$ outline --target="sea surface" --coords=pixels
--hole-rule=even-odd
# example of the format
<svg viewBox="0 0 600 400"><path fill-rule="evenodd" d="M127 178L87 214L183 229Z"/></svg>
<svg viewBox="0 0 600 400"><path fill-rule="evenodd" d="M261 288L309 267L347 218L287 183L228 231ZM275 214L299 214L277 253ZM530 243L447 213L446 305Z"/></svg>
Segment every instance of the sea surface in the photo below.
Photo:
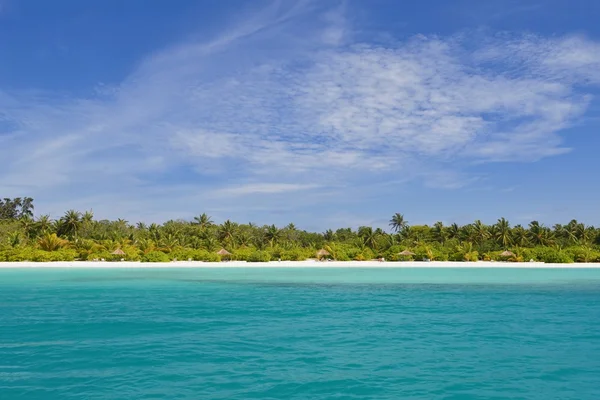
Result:
<svg viewBox="0 0 600 400"><path fill-rule="evenodd" d="M600 400L600 269L407 268L389 269L331 268L115 269L0 269L0 400L25 399L316 399L557 399Z"/></svg>

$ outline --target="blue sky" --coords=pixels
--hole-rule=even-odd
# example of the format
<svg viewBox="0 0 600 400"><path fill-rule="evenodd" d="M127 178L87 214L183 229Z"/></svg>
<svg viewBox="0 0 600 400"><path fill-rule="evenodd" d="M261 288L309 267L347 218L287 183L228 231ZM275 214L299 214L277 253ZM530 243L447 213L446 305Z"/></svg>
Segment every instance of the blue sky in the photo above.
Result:
<svg viewBox="0 0 600 400"><path fill-rule="evenodd" d="M600 26L600 2L589 0L477 0L400 2L392 0L186 1L156 1L0 0L0 196L30 196L36 199L37 212L58 216L67 209L93 210L97 217L159 222L208 212L218 223L225 219L282 225L293 222L301 228L318 230L367 224L384 227L392 214L401 211L410 223L468 223L478 218L490 224L503 215L514 224L538 220L549 225L576 219L599 226L597 160L600 147Z"/></svg>

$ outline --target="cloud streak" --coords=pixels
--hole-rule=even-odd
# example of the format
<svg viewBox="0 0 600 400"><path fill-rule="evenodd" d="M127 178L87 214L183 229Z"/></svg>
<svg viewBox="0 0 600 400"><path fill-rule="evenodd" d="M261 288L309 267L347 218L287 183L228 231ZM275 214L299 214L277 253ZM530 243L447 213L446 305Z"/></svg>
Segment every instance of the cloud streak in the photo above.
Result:
<svg viewBox="0 0 600 400"><path fill-rule="evenodd" d="M161 216L193 213L198 206L219 208L219 195L239 198L285 196L290 206L308 204L300 199L302 193L314 194L328 188L324 201L343 202L349 187L368 187L400 178L424 180L424 185L454 189L478 179L468 173L470 164L504 161L531 161L568 152L559 134L583 116L591 100L586 89L600 83L600 44L576 35L557 38L510 34L466 40L464 35L441 37L417 35L406 41L386 44L352 43L346 8L316 9L311 2L300 2L283 10L279 3L241 21L235 28L208 42L189 41L154 54L141 61L127 79L87 99L60 96L52 93L0 92L0 120L6 128L0 132L0 156L7 166L0 174L0 189L8 195L29 194L56 205L83 205L84 201L112 217L116 216L105 202L155 202L147 209L163 209ZM168 196L159 195L153 187L189 200L169 207ZM126 207L132 218L144 216L132 207ZM298 35L309 27L311 34ZM314 21L315 9L321 17Z"/></svg>

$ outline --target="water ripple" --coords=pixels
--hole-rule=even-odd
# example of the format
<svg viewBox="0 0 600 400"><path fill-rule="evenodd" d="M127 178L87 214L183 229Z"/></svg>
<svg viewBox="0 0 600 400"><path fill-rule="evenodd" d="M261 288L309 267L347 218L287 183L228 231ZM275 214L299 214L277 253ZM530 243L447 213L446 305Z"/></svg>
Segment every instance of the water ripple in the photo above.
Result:
<svg viewBox="0 0 600 400"><path fill-rule="evenodd" d="M177 272L174 277L162 272L151 279L120 280L106 271L97 279L64 276L49 283L29 279L28 284L0 283L0 398L5 399L326 399L509 399L600 399L600 286L556 285L409 285L403 284L349 285L290 284L188 279Z"/></svg>

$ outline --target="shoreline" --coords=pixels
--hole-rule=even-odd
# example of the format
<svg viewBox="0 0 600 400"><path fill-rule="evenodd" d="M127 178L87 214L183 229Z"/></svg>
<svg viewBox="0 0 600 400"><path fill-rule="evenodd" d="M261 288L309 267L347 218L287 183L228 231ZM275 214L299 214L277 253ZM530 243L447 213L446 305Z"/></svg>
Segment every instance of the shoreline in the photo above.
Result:
<svg viewBox="0 0 600 400"><path fill-rule="evenodd" d="M532 269L549 268L600 268L600 263L585 263L557 264L538 262L522 262L518 263L485 261L471 262L462 262L442 261L420 262L337 261L321 262L312 260L305 261L292 261L250 262L236 261L220 262L184 261L176 261L164 263L146 263L126 261L117 262L95 261L49 262L0 262L0 269L17 268L29 269L42 268L63 268L100 269L165 268L528 268Z"/></svg>

